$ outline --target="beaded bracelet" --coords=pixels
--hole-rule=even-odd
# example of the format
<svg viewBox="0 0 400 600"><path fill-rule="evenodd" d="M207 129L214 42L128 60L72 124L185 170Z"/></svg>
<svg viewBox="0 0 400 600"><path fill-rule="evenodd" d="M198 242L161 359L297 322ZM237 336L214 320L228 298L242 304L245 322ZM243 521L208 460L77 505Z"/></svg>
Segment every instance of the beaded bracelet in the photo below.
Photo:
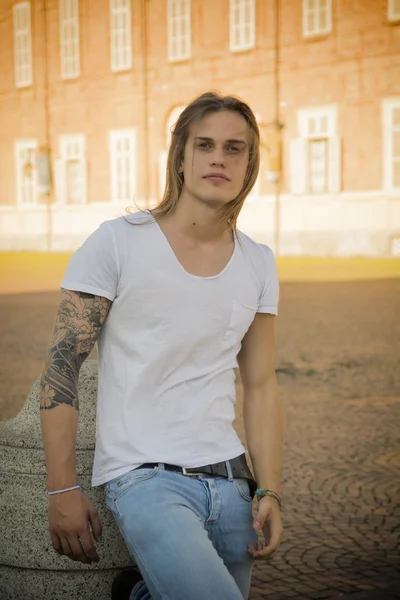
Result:
<svg viewBox="0 0 400 600"><path fill-rule="evenodd" d="M49 492L49 491L46 492L48 496L59 494L66 492L68 492L74 490L79 489L82 487L79 485L77 485L72 487L54 491Z"/></svg>
<svg viewBox="0 0 400 600"><path fill-rule="evenodd" d="M255 493L255 497L256 496L258 500L260 500L264 497L273 497L278 503L280 510L282 509L281 499L277 493L271 490L260 488L258 488Z"/></svg>

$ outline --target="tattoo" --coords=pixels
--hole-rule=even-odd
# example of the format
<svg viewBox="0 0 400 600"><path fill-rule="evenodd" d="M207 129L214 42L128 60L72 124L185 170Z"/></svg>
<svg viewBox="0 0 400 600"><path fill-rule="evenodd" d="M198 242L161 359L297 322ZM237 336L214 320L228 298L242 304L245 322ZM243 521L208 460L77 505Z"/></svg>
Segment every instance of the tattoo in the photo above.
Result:
<svg viewBox="0 0 400 600"><path fill-rule="evenodd" d="M112 302L106 298L81 292L68 291L63 289L49 350L46 366L41 379L40 409L50 409L60 404L72 405L77 411L79 407L77 390L80 367L92 350L108 314Z"/></svg>

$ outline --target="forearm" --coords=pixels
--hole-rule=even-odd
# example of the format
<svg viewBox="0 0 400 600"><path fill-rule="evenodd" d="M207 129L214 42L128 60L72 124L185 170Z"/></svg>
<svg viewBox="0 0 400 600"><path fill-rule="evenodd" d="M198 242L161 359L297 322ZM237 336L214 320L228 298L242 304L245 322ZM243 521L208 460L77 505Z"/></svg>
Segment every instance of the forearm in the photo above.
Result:
<svg viewBox="0 0 400 600"><path fill-rule="evenodd" d="M244 419L247 443L258 487L272 490L279 494L281 489L281 476L284 422L283 409L279 394L275 376L272 376L265 385L244 390Z"/></svg>
<svg viewBox="0 0 400 600"><path fill-rule="evenodd" d="M76 485L76 439L78 420L77 384L78 374L76 374L76 381L72 380L60 382L60 376L49 367L44 371L41 381L40 408L41 424L47 472L47 486L48 490L64 489Z"/></svg>
<svg viewBox="0 0 400 600"><path fill-rule="evenodd" d="M78 381L80 368L85 359L89 356L104 323L112 302L105 298L81 292L62 290L56 321L45 368L41 380L40 406L42 431L45 453L49 489L72 487L76 482L76 456L75 452L79 405L78 398Z"/></svg>

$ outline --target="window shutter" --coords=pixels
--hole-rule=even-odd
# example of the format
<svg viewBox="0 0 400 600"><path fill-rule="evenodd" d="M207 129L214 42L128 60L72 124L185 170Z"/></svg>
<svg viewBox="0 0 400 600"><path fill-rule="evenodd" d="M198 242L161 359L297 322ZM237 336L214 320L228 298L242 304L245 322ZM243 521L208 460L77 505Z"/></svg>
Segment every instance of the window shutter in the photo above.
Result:
<svg viewBox="0 0 400 600"><path fill-rule="evenodd" d="M328 192L341 192L341 138L338 136L333 136L328 139Z"/></svg>
<svg viewBox="0 0 400 600"><path fill-rule="evenodd" d="M400 20L400 0L389 0L388 3L388 16L389 20Z"/></svg>
<svg viewBox="0 0 400 600"><path fill-rule="evenodd" d="M31 23L31 6L30 2L20 2L13 5L14 45L15 82L16 87L24 87L31 86L33 82L32 63L32 46Z"/></svg>
<svg viewBox="0 0 400 600"><path fill-rule="evenodd" d="M77 164L78 165L78 169L80 185L81 194L80 195L80 203L84 205L87 201L87 161L83 159L80 159Z"/></svg>
<svg viewBox="0 0 400 600"><path fill-rule="evenodd" d="M115 72L127 70L132 67L131 27L131 0L110 0L110 39L111 61L111 70Z"/></svg>
<svg viewBox="0 0 400 600"><path fill-rule="evenodd" d="M56 159L54 163L54 172L55 194L57 204L61 205L65 204L66 196L66 176L65 161L62 159Z"/></svg>
<svg viewBox="0 0 400 600"><path fill-rule="evenodd" d="M297 195L306 193L307 189L307 158L308 140L303 138L296 138L291 140L290 145L290 164L291 186L291 192Z"/></svg>

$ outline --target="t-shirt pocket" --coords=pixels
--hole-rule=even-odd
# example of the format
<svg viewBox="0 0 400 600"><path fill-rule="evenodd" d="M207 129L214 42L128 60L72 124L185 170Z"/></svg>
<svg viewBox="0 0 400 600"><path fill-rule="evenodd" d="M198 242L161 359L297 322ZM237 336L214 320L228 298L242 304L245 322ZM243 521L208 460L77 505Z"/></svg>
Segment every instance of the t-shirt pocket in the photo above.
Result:
<svg viewBox="0 0 400 600"><path fill-rule="evenodd" d="M253 306L244 304L236 298L232 302L232 306L231 315L226 336L226 337L230 344L240 343L245 335L254 319L258 306Z"/></svg>

